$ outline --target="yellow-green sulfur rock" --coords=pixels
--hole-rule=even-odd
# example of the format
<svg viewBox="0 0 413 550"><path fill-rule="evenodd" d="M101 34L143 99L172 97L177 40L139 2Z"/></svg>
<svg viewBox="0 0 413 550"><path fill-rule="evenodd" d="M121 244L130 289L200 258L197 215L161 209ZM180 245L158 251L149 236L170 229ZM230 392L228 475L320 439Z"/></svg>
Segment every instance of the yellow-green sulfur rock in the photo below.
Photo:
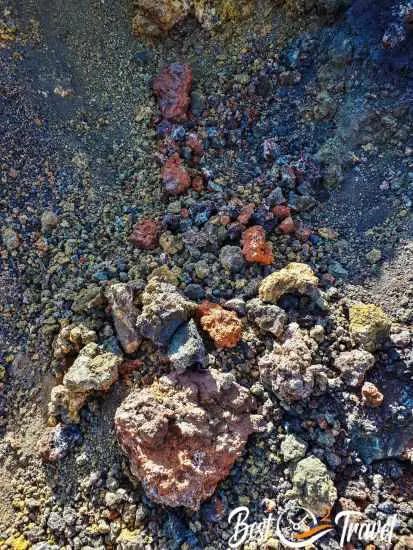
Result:
<svg viewBox="0 0 413 550"><path fill-rule="evenodd" d="M390 319L380 307L372 304L357 303L349 307L350 329L351 333L359 343L368 351L374 351L389 335L391 323Z"/></svg>
<svg viewBox="0 0 413 550"><path fill-rule="evenodd" d="M205 28L211 29L231 20L239 19L250 15L255 0L160 0L156 2L149 0L135 0L135 15L133 21L133 33L140 37L153 38L159 38L166 33L189 14L193 14Z"/></svg>
<svg viewBox="0 0 413 550"><path fill-rule="evenodd" d="M284 294L296 292L305 295L313 295L318 285L318 279L315 275L310 267L305 264L292 262L278 272L274 272L263 280L259 288L259 297L263 302L276 303Z"/></svg>

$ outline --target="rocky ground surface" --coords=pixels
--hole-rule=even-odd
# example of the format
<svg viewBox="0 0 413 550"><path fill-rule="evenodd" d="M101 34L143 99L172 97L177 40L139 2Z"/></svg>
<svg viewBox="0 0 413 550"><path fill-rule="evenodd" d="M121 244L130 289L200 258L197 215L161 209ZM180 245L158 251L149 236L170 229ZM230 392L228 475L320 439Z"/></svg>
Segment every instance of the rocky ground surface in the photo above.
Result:
<svg viewBox="0 0 413 550"><path fill-rule="evenodd" d="M216 2L174 2L181 12L161 21L152 3L77 1L0 1L1 130L0 135L0 254L0 546L15 549L225 549L231 536L227 513L244 504L256 518L295 499L321 516L328 508L363 511L367 518L384 520L398 514L391 548L413 547L413 327L413 216L413 43L409 2L354 0L350 2L261 1L257 10L246 1L214 11ZM281 547L274 533L264 543L244 545L246 549ZM337 533L319 540L319 548L339 548ZM387 547L374 540L369 549Z"/></svg>

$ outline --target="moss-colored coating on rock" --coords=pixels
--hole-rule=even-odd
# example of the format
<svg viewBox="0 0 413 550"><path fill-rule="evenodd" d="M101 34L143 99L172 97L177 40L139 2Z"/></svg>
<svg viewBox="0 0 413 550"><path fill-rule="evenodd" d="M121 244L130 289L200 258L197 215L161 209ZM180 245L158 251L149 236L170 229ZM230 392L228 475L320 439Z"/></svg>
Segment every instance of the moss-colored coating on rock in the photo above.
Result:
<svg viewBox="0 0 413 550"><path fill-rule="evenodd" d="M378 306L371 304L357 303L349 307L350 331L359 344L360 344L368 351L375 351L385 339L389 336L391 324L391 320L383 310Z"/></svg>
<svg viewBox="0 0 413 550"><path fill-rule="evenodd" d="M313 295L318 285L318 279L314 274L311 268L305 264L294 262L289 264L284 268L279 271L273 273L264 279L261 284L259 290L259 297L263 302L276 303L284 294L296 292L305 295Z"/></svg>
<svg viewBox="0 0 413 550"><path fill-rule="evenodd" d="M326 467L318 458L313 457L309 457L298 462L293 475L293 490L301 505L311 510L316 516L320 517L326 514L333 505L337 498L337 491Z"/></svg>

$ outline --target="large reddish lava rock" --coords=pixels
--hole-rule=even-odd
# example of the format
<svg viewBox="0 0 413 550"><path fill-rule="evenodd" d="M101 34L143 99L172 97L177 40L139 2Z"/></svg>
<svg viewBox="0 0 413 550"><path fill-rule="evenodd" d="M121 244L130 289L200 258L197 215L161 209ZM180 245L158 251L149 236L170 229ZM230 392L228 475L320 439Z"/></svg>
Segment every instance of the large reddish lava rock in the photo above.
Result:
<svg viewBox="0 0 413 550"><path fill-rule="evenodd" d="M261 429L262 416L256 414L256 405L248 390L236 383L232 375L211 369L207 371L188 371L183 374L174 373L159 379L149 387L133 391L116 411L115 424L119 444L129 459L131 471L142 482L148 497L155 501L172 507L183 506L195 511L199 509L201 503L213 494L218 483L227 477L234 462L240 456L250 434Z"/></svg>
<svg viewBox="0 0 413 550"><path fill-rule="evenodd" d="M265 231L262 226L256 225L243 232L242 237L242 241L243 247L242 252L248 262L261 264L264 265L269 265L273 263L272 245L265 240Z"/></svg>
<svg viewBox="0 0 413 550"><path fill-rule="evenodd" d="M219 348L231 348L236 346L240 340L242 335L243 329L241 321L238 317L235 312L224 309L220 305L205 301L198 307L198 314L202 328L209 334Z"/></svg>
<svg viewBox="0 0 413 550"><path fill-rule="evenodd" d="M147 250L156 248L158 246L160 231L160 223L152 220L145 219L138 222L134 225L133 230L129 238L130 242L131 242L138 248Z"/></svg>
<svg viewBox="0 0 413 550"><path fill-rule="evenodd" d="M164 68L155 80L153 87L155 92L159 99L159 104L162 116L165 119L176 122L184 122L187 118L187 114L190 103L190 96L192 85L192 71L190 65L179 63L173 63Z"/></svg>
<svg viewBox="0 0 413 550"><path fill-rule="evenodd" d="M190 177L187 170L182 164L182 160L176 152L167 160L162 169L161 176L167 193L173 195L179 195L185 192L190 187L191 183Z"/></svg>

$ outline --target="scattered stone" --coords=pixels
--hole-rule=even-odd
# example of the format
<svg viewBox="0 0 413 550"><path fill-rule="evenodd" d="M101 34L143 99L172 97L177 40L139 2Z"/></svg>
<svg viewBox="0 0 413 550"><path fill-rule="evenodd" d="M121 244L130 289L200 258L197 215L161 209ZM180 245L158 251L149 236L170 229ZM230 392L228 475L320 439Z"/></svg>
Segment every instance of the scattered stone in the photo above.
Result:
<svg viewBox="0 0 413 550"><path fill-rule="evenodd" d="M160 230L160 223L150 220L141 220L140 222L136 223L130 236L129 241L133 243L137 248L142 249L148 250L156 248L158 246Z"/></svg>
<svg viewBox="0 0 413 550"><path fill-rule="evenodd" d="M351 333L358 343L364 347L368 351L375 351L389 336L391 324L391 320L384 312L381 308L373 304L368 304L358 303L350 306L349 310L350 328Z"/></svg>
<svg viewBox="0 0 413 550"><path fill-rule="evenodd" d="M361 394L362 392L363 401L369 406L374 408L380 406L383 402L384 396L375 385L369 382L365 382L362 387Z"/></svg>
<svg viewBox="0 0 413 550"><path fill-rule="evenodd" d="M226 245L221 249L220 254L220 260L221 264L225 270L234 273L238 273L243 270L244 264L244 257L243 259L241 248L237 246Z"/></svg>
<svg viewBox="0 0 413 550"><path fill-rule="evenodd" d="M54 427L47 428L38 443L37 448L40 455L43 460L51 462L54 462L67 456L67 455L74 446L80 445L82 441L82 437L77 425L67 425L59 424Z"/></svg>
<svg viewBox="0 0 413 550"><path fill-rule="evenodd" d="M248 317L249 321L258 326L262 332L269 332L277 338L281 337L288 319L286 314L283 309L275 305L264 304L258 297L249 301L246 305Z"/></svg>
<svg viewBox="0 0 413 550"><path fill-rule="evenodd" d="M87 403L88 393L79 392L77 393L71 392L63 385L56 385L51 391L50 400L48 406L48 411L52 420L60 419L64 424L76 424L80 422L79 411Z"/></svg>
<svg viewBox="0 0 413 550"><path fill-rule="evenodd" d="M291 263L279 271L273 273L263 280L259 288L259 294L260 298L263 302L276 303L284 294L291 293L297 293L305 295L314 296L317 291L318 280L309 266L301 263Z"/></svg>
<svg viewBox="0 0 413 550"><path fill-rule="evenodd" d="M347 385L351 387L357 387L363 384L366 373L374 366L375 358L372 354L366 351L355 349L355 350L343 352L339 354L334 363L334 365L342 374L342 378Z"/></svg>
<svg viewBox="0 0 413 550"><path fill-rule="evenodd" d="M176 331L169 342L167 354L174 369L180 372L184 372L188 367L195 366L205 367L207 363L207 355L203 341L197 329L195 322L191 319L188 323L181 325Z"/></svg>
<svg viewBox="0 0 413 550"><path fill-rule="evenodd" d="M10 251L16 250L20 245L20 238L16 231L9 227L7 227L3 229L2 234L3 242L5 247Z"/></svg>
<svg viewBox="0 0 413 550"><path fill-rule="evenodd" d="M337 491L326 467L318 458L309 457L299 461L295 469L292 477L293 485L293 491L301 505L312 511L317 517L321 517L328 513L333 506L337 498Z"/></svg>
<svg viewBox="0 0 413 550"><path fill-rule="evenodd" d="M259 429L261 418L254 413L256 407L247 390L236 383L232 375L212 369L204 372L188 371L184 374L174 373L161 378L149 387L135 390L127 397L116 412L115 426L120 446L128 457L132 473L142 481L146 493L152 500L168 506L183 506L195 511L199 509L201 503L212 495L219 481L225 479L236 459L240 456L250 434Z"/></svg>
<svg viewBox="0 0 413 550"><path fill-rule="evenodd" d="M165 232L160 236L159 243L164 252L168 254L173 255L183 250L183 246L182 239L178 236L174 235L170 232Z"/></svg>
<svg viewBox="0 0 413 550"><path fill-rule="evenodd" d="M118 368L122 362L122 358L110 352L102 352L101 348L95 343L88 343L80 352L78 356L63 378L63 384L70 392L77 393L85 393L91 391L107 391L118 378Z"/></svg>
<svg viewBox="0 0 413 550"><path fill-rule="evenodd" d="M203 314L202 303L199 310L200 314L200 322L202 327L214 341L218 348L232 348L238 344L242 335L242 324L240 320L234 312L223 309L222 307L216 304L210 305L208 310Z"/></svg>
<svg viewBox="0 0 413 550"><path fill-rule="evenodd" d="M184 18L189 12L191 5L190 0L161 0L155 3L150 0L140 0L135 3L136 13L133 20L133 33L140 37L145 37L156 38L161 36L168 31L178 22Z"/></svg>
<svg viewBox="0 0 413 550"><path fill-rule="evenodd" d="M190 96L192 85L192 71L190 65L181 63L172 63L163 69L154 82L154 90L159 99L159 103L162 117L168 120L176 122L184 122L187 118L187 112L190 105Z"/></svg>
<svg viewBox="0 0 413 550"><path fill-rule="evenodd" d="M134 293L131 286L123 283L119 283L111 286L108 290L107 294L118 339L125 353L130 354L135 352L140 346L142 339L137 329L136 324L138 315L138 311L134 304Z"/></svg>
<svg viewBox="0 0 413 550"><path fill-rule="evenodd" d="M49 210L47 210L42 214L41 219L41 231L44 233L49 232L57 226L59 222L59 218L58 217L53 211Z"/></svg>
<svg viewBox="0 0 413 550"><path fill-rule="evenodd" d="M86 288L82 289L78 294L71 307L72 311L76 313L90 313L91 310L104 308L106 304L106 300L104 296L102 287L95 285L91 285Z"/></svg>
<svg viewBox="0 0 413 550"><path fill-rule="evenodd" d="M82 348L89 343L98 341L96 332L81 324L71 324L62 328L56 338L53 348L53 355L55 359L63 359L65 356L79 353Z"/></svg>
<svg viewBox="0 0 413 550"><path fill-rule="evenodd" d="M366 254L366 259L367 259L369 263L374 264L378 263L381 259L382 258L382 254L380 250L376 249L372 249L369 253Z"/></svg>
<svg viewBox="0 0 413 550"><path fill-rule="evenodd" d="M317 378L325 378L322 372L322 368L317 365L311 365L312 359L312 353L307 343L304 339L304 331L301 331L297 323L293 323L289 325L285 335L285 339L282 345L275 343L274 348L272 352L263 356L259 361L259 365L260 373L263 383L269 387L278 398L288 403L308 398L313 392L317 384L322 384L321 380L317 382Z"/></svg>
<svg viewBox="0 0 413 550"><path fill-rule="evenodd" d="M307 443L299 438L293 434L288 434L282 442L281 445L281 452L285 461L287 462L292 461L296 461L302 459L305 455L308 447Z"/></svg>
<svg viewBox="0 0 413 550"><path fill-rule="evenodd" d="M269 265L273 263L273 255L271 243L265 241L265 229L257 224L256 226L251 227L242 233L242 246L243 244L242 252L248 262L261 264L264 265Z"/></svg>
<svg viewBox="0 0 413 550"><path fill-rule="evenodd" d="M161 282L158 278L154 278L149 281L141 297L143 307L141 315L138 316L137 323L137 328L142 337L151 340L155 345L162 346L166 346L176 330L190 318L196 311L196 304L184 298L173 285Z"/></svg>
<svg viewBox="0 0 413 550"><path fill-rule="evenodd" d="M179 195L185 193L191 185L190 177L186 169L183 165L181 159L177 153L175 153L167 160L162 169L161 174L164 186L167 193L173 195Z"/></svg>

